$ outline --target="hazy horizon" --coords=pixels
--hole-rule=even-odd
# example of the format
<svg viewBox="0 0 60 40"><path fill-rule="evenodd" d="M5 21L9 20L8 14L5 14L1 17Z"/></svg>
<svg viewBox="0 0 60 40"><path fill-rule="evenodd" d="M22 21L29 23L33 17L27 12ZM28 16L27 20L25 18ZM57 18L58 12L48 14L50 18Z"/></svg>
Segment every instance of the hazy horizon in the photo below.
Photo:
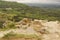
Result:
<svg viewBox="0 0 60 40"><path fill-rule="evenodd" d="M59 4L60 2L60 0L4 0L7 1L13 1L21 3L40 3L51 4Z"/></svg>

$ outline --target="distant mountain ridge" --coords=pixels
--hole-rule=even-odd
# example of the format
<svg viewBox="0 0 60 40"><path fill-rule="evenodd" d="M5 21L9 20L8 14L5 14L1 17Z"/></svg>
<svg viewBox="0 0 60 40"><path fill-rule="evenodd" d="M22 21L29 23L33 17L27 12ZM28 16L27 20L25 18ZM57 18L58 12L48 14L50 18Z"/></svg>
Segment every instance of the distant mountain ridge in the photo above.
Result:
<svg viewBox="0 0 60 40"><path fill-rule="evenodd" d="M50 8L60 8L60 4L44 4L40 3L42 4L38 3L26 3L27 5L32 6L39 7Z"/></svg>

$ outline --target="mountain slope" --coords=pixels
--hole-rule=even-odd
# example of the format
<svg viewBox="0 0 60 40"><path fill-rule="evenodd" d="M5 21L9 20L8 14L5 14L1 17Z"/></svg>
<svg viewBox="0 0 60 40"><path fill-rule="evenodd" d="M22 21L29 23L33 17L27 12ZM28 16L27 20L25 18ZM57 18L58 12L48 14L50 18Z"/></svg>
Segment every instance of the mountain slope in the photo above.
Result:
<svg viewBox="0 0 60 40"><path fill-rule="evenodd" d="M56 8L57 9L53 8L54 9L47 8L43 8L35 7L31 7L27 5L21 3L13 2L1 1L0 2L0 12L1 16L4 15L4 19L5 18L8 20L14 21L12 20L16 21L20 21L20 19L25 18L40 19L53 20L60 20L59 17L60 19L60 9ZM2 14L2 13L3 13L4 14ZM6 15L6 16L5 17L5 15Z"/></svg>

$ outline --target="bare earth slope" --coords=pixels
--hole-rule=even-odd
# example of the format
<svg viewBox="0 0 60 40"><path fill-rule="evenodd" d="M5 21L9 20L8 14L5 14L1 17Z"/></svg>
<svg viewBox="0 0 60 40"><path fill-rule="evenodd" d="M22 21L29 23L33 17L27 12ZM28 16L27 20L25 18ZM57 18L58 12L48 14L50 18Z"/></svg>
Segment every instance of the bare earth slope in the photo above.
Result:
<svg viewBox="0 0 60 40"><path fill-rule="evenodd" d="M43 40L60 40L60 22L58 21L49 21L49 22L45 20L37 20L35 19L34 21L30 20L30 23L28 19L23 19L25 20L22 20L17 24L16 25L17 28L16 29L12 29L4 31L0 31L0 38L4 37L6 35L11 32L15 33L13 34L18 34L31 35L33 34L34 36L34 34L42 38L40 39Z"/></svg>

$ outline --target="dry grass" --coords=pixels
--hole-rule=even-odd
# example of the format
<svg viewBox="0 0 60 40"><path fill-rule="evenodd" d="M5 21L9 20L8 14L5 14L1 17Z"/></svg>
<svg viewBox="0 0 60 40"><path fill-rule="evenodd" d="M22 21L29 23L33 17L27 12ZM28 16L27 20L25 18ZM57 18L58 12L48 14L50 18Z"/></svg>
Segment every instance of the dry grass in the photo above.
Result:
<svg viewBox="0 0 60 40"><path fill-rule="evenodd" d="M6 35L2 38L0 40L41 40L37 35L33 34L34 35L30 35L18 34L20 35L16 34L14 34L10 33Z"/></svg>

